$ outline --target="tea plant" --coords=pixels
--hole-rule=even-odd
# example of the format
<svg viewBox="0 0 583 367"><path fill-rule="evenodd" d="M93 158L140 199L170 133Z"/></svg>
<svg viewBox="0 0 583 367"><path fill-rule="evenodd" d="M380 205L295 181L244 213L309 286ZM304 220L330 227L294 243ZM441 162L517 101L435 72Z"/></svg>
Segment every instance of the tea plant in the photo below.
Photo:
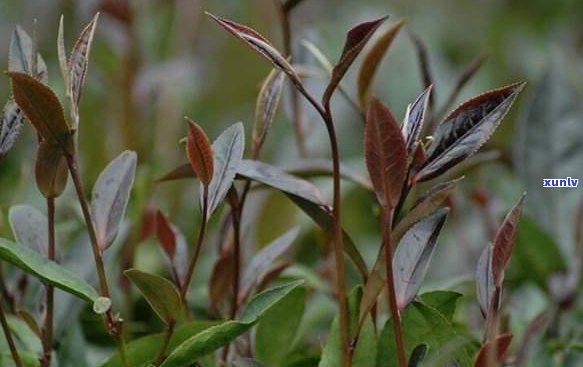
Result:
<svg viewBox="0 0 583 367"><path fill-rule="evenodd" d="M486 92L464 102L447 114L458 94L484 61L481 56L464 71L446 102L437 112L432 97L433 89L422 41L412 37L421 57L425 88L407 107L402 124L374 94L372 83L381 61L406 21L396 21L367 47L388 17L358 24L348 32L339 60L333 64L312 42L304 45L321 65L328 83L322 94L307 87L302 67L292 61L289 16L299 1L286 1L279 7L285 44L283 52L252 28L209 13L208 17L274 66L259 91L251 140L246 138L243 123L235 123L212 141L194 119L185 117L184 162L158 179L157 185L182 178L198 182L200 217L195 218L196 236L192 244L166 213L150 207L139 220L124 220L139 160L135 152L125 151L107 165L94 183L90 201L80 174L78 138L83 119L80 101L99 14L83 29L67 60L61 19L58 42L59 62L67 99L68 119L58 95L48 86L47 67L37 48L37 40L18 27L12 35L8 73L12 95L5 107L0 138L0 155L7 155L27 119L39 136L35 168L36 185L46 201L46 214L26 204L11 207L9 217L15 240L0 239L0 257L7 266L2 268L0 318L6 341L1 362L18 366L88 366L79 325L62 327L68 317L58 317L57 305L77 317L76 300L55 288L81 299L101 318L105 329L116 346L99 366L320 366L495 366L520 361L522 348L514 359L508 357L513 336L506 323L504 280L516 240L525 195L521 196L485 244L475 270L476 299L482 314L481 337L454 317L462 294L450 289L419 293L454 200L452 194L461 180L459 167L473 156L495 131L525 85L520 82ZM280 260L300 238L301 228L296 226L267 244L248 261L242 253L249 248L245 207L253 191L268 188L280 192L319 226L334 250L331 274L291 272L289 262ZM343 202L342 179L368 190L371 207L378 205L379 212L366 220L377 223L381 239L373 267L368 268L357 242L345 230L342 223ZM299 154L313 163L290 172L259 159L280 103L286 80L293 86L289 94ZM346 137L337 135L332 97L337 90L363 121L365 166L369 177L359 176L342 165L339 148ZM89 241L57 246L55 212L70 175ZM301 114L301 98L317 113L327 133L331 162L310 161ZM309 306L321 295L333 297L338 310L320 351L302 340L311 330ZM220 245L208 284L208 308L200 311L191 290L198 279L202 249L210 245L209 230L214 229ZM154 237L167 259L167 273L133 267L137 244ZM139 308L146 302L164 326L161 334L149 327L140 337L130 328ZM68 268L80 259L80 245L91 249L98 284ZM358 75L356 102L342 82L359 55L364 54ZM332 179L332 203L309 178L313 175ZM42 308L32 309L27 297L41 296ZM114 269L106 255L113 252L120 264ZM449 179L427 188L426 183L448 175ZM128 279L142 296L135 300ZM122 277L115 291L111 279ZM349 271L359 274L355 285Z"/></svg>

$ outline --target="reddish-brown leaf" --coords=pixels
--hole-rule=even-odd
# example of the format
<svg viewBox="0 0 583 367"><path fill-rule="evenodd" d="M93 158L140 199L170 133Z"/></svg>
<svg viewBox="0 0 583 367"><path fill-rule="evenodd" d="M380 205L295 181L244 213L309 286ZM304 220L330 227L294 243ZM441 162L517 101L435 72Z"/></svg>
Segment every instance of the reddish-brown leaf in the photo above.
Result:
<svg viewBox="0 0 583 367"><path fill-rule="evenodd" d="M399 31L406 22L406 19L400 19L385 31L366 54L359 71L358 82L358 96L361 107L364 111L368 97L371 83L380 63L387 51L390 47L395 37Z"/></svg>
<svg viewBox="0 0 583 367"><path fill-rule="evenodd" d="M205 186L208 186L213 176L213 151L210 143L206 135L200 126L190 119L186 118L188 122L189 129L186 147L186 153L190 164L193 170Z"/></svg>
<svg viewBox="0 0 583 367"><path fill-rule="evenodd" d="M160 244L162 248L166 253L172 262L176 253L176 236L171 224L170 223L167 218L159 209L156 213L156 235Z"/></svg>
<svg viewBox="0 0 583 367"><path fill-rule="evenodd" d="M220 304L228 294L231 288L231 283L233 272L233 251L224 251L215 264L212 272L209 284L209 290L210 306L211 310L217 310Z"/></svg>
<svg viewBox="0 0 583 367"><path fill-rule="evenodd" d="M494 244L492 258L492 271L494 276L495 284L500 287L503 279L502 275L510 259L514 245L523 204L525 198L525 194L523 194L517 203L513 207L506 216L503 222L499 228L494 240Z"/></svg>
<svg viewBox="0 0 583 367"><path fill-rule="evenodd" d="M399 199L402 187L406 174L407 156L405 143L399 126L389 110L378 99L372 99L367 116L365 135L365 155L367 167L378 199L381 205L392 208L396 205Z"/></svg>
<svg viewBox="0 0 583 367"><path fill-rule="evenodd" d="M376 30L387 18L387 16L375 20L359 24L354 27L348 32L343 50L339 60L333 69L331 79L324 93L322 100L324 105L328 104L333 93L351 65L362 50L370 38Z"/></svg>
<svg viewBox="0 0 583 367"><path fill-rule="evenodd" d="M259 33L253 29L249 27L221 17L216 16L207 12L206 14L212 18L216 22L230 33L242 41L248 46L270 62L276 67L281 70L292 79L299 82L299 79L293 68L289 63L270 42Z"/></svg>
<svg viewBox="0 0 583 367"><path fill-rule="evenodd" d="M497 364L503 361L505 355L511 342L513 336L509 334L498 335L495 340L487 342L481 347L476 360L474 367L487 367L489 359L490 358ZM491 353L495 354L490 357L489 355Z"/></svg>
<svg viewBox="0 0 583 367"><path fill-rule="evenodd" d="M66 160L59 146L53 144L47 141L42 141L39 145L37 152L35 167L35 179L40 192L47 198L54 198L60 196L64 190L68 179L68 168Z"/></svg>

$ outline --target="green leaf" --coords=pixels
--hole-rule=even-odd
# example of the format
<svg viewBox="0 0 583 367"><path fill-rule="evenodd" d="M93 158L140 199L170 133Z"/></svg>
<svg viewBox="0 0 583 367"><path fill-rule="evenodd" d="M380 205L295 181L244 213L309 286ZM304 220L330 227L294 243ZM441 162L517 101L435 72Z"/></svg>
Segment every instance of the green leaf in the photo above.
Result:
<svg viewBox="0 0 583 367"><path fill-rule="evenodd" d="M567 268L559 247L552 237L544 230L531 218L527 216L522 216L517 235L516 242L510 262L505 272L505 282L513 287L528 282L533 282L543 289L547 289L548 285L548 278L554 273L564 272Z"/></svg>
<svg viewBox="0 0 583 367"><path fill-rule="evenodd" d="M182 305L179 292L173 283L162 277L135 269L124 270L124 275L130 279L138 288L144 297L163 322L168 325L173 323L180 314L182 309Z"/></svg>
<svg viewBox="0 0 583 367"><path fill-rule="evenodd" d="M381 61L401 28L406 23L406 19L399 19L379 37L371 48L366 54L359 71L358 80L358 97L361 109L365 110L366 103L368 98L372 81Z"/></svg>
<svg viewBox="0 0 583 367"><path fill-rule="evenodd" d="M214 326L191 337L174 349L160 367L186 367L191 365L196 360L230 342L248 330L259 321L265 312L283 300L296 288L302 284L302 281L297 281L269 289L255 296L248 304L241 314L239 320L226 321L216 326Z"/></svg>
<svg viewBox="0 0 583 367"><path fill-rule="evenodd" d="M441 208L431 215L423 219L416 224L405 234L400 242L394 255L393 262L395 290L396 299L399 310L402 310L416 295L419 290L427 272L429 264L434 252L438 237L448 214L449 208Z"/></svg>
<svg viewBox="0 0 583 367"><path fill-rule="evenodd" d="M135 175L137 156L135 152L131 151L124 151L119 156L109 163L107 167L102 171L93 187L91 205L91 212L99 245L102 250L107 249L114 241L118 231L120 223L123 219L129 198Z"/></svg>
<svg viewBox="0 0 583 367"><path fill-rule="evenodd" d="M45 198L56 198L62 194L66 186L69 172L67 162L59 146L55 145L48 141L42 141L39 145L36 158L35 167L35 177L38 188Z"/></svg>
<svg viewBox="0 0 583 367"><path fill-rule="evenodd" d="M434 134L434 139L427 153L427 160L415 177L415 181L424 181L437 177L473 154L487 141L504 117L523 88L525 83L516 83L505 87L487 92L464 102L450 114L446 118L437 128Z"/></svg>
<svg viewBox="0 0 583 367"><path fill-rule="evenodd" d="M210 217L225 197L233 182L241 162L244 150L244 128L242 123L238 122L227 129L215 140L212 146L214 162L214 173L211 181L208 187L208 208L207 217Z"/></svg>
<svg viewBox="0 0 583 367"><path fill-rule="evenodd" d="M281 366L287 359L287 353L292 349L297 330L302 319L306 301L306 292L305 288L296 288L286 298L266 312L257 326L255 341L255 354L256 358L267 366L274 367Z"/></svg>
<svg viewBox="0 0 583 367"><path fill-rule="evenodd" d="M451 322L438 311L432 307L418 302L414 302L402 312L402 328L406 354L410 356L415 347L421 344L427 344L430 351L426 359L436 356L446 358L441 365L446 365L453 358L462 366L472 366L475 347L468 343L464 338L457 334ZM392 320L388 320L380 334L377 358L377 367L397 367L397 362L395 357L396 351Z"/></svg>
<svg viewBox="0 0 583 367"><path fill-rule="evenodd" d="M60 147L64 153L72 154L74 147L71 131L65 119L62 105L55 93L49 87L27 74L16 72L7 72L12 81L12 89L15 101L20 107L42 138Z"/></svg>
<svg viewBox="0 0 583 367"><path fill-rule="evenodd" d="M40 367L40 363L37 354L29 352L25 352L19 351L19 354L23 367ZM0 356L0 366L4 366L9 367L16 366L13 361L11 354L2 352ZM5 366L4 362L9 364Z"/></svg>
<svg viewBox="0 0 583 367"><path fill-rule="evenodd" d="M259 161L249 160L242 160L238 168L238 174L244 177L267 185L288 194L301 197L318 205L326 205L326 202L318 188L308 181L297 178L285 172L274 166Z"/></svg>
<svg viewBox="0 0 583 367"><path fill-rule="evenodd" d="M435 309L441 313L449 322L453 322L453 317L457 306L457 302L463 295L460 293L454 291L444 290L438 290L436 291L426 292L420 295L419 297L423 303Z"/></svg>
<svg viewBox="0 0 583 367"><path fill-rule="evenodd" d="M420 344L415 347L411 353L411 355L408 362L408 367L416 367L420 366L421 363L425 357L428 351L428 345L426 344Z"/></svg>
<svg viewBox="0 0 583 367"><path fill-rule="evenodd" d="M81 298L92 303L99 295L94 288L85 281L54 262L48 260L40 254L17 243L13 243L7 240L0 238L0 258L18 267L24 271L40 279L40 280Z"/></svg>
<svg viewBox="0 0 583 367"><path fill-rule="evenodd" d="M327 206L318 205L301 197L286 193L286 196L300 209L305 213L324 231L330 236L333 236L333 224L331 208ZM343 239L344 251L349 257L359 272L362 278L366 279L368 275L368 270L363 258L356 246L348 234L343 229Z"/></svg>
<svg viewBox="0 0 583 367"><path fill-rule="evenodd" d="M149 362L153 362L162 343L165 333L159 333L146 336L132 341L126 344L126 349L125 353L127 362L127 366L142 366ZM179 345L192 336L217 325L217 322L211 321L194 321L177 328L173 334L169 342L168 351L172 351ZM118 352L116 352L98 367L124 367Z"/></svg>
<svg viewBox="0 0 583 367"><path fill-rule="evenodd" d="M35 208L25 204L12 206L9 211L9 221L14 235L17 242L46 256L48 245L48 222L46 216L41 212Z"/></svg>
<svg viewBox="0 0 583 367"><path fill-rule="evenodd" d="M265 367L263 364L258 361L254 359L248 358L238 358L234 361L233 362L233 366L236 367Z"/></svg>

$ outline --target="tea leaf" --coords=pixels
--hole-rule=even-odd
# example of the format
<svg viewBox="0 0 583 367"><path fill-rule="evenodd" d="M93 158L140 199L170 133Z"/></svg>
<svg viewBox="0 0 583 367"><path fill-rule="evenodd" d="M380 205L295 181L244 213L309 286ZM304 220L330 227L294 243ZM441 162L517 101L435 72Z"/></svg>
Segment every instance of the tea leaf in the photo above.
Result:
<svg viewBox="0 0 583 367"><path fill-rule="evenodd" d="M10 208L9 213L9 220L12 231L17 242L45 256L48 252L47 248L48 244L48 222L46 216L34 207L27 205L15 205Z"/></svg>
<svg viewBox="0 0 583 367"><path fill-rule="evenodd" d="M0 157L3 157L13 146L21 131L24 124L24 114L17 104L10 98L5 105L3 110L2 123L0 126Z"/></svg>
<svg viewBox="0 0 583 367"><path fill-rule="evenodd" d="M482 314L486 315L490 309L490 306L495 288L495 280L492 270L492 260L493 246L489 243L484 249L481 254L477 264L475 277L476 283L476 292L478 301Z"/></svg>
<svg viewBox="0 0 583 367"><path fill-rule="evenodd" d="M159 242L162 248L172 262L176 253L176 235L170 223L167 218L159 209L156 213L156 234Z"/></svg>
<svg viewBox="0 0 583 367"><path fill-rule="evenodd" d="M121 222L124 216L135 175L137 156L135 152L129 151L124 151L119 156L109 163L107 167L102 171L93 187L91 205L91 210L99 245L102 250L107 249L113 242L116 236Z"/></svg>
<svg viewBox="0 0 583 367"><path fill-rule="evenodd" d="M434 140L427 153L427 161L416 176L416 181L425 181L438 176L476 152L489 138L506 114L519 93L524 88L524 83L516 83L509 86L484 93L463 103L448 116L437 128L434 134Z"/></svg>
<svg viewBox="0 0 583 367"><path fill-rule="evenodd" d="M143 366L154 360L166 333L159 333L153 334L133 340L126 344L125 357L127 362L127 366ZM189 338L209 328L217 325L217 322L211 321L194 321L179 327L175 330L169 342L168 351L172 351L179 345ZM118 352L114 354L98 367L124 367Z"/></svg>
<svg viewBox="0 0 583 367"><path fill-rule="evenodd" d="M44 197L49 198L56 198L62 194L66 186L69 172L67 162L59 147L47 141L42 141L38 147L35 165L35 175L37 187Z"/></svg>
<svg viewBox="0 0 583 367"><path fill-rule="evenodd" d="M428 350L429 349L427 344L419 344L412 350L411 355L408 362L408 367L416 367L420 366L423 360L427 354Z"/></svg>
<svg viewBox="0 0 583 367"><path fill-rule="evenodd" d="M286 196L301 210L305 213L329 236L333 236L333 223L331 207L319 205L302 197L286 193ZM367 279L368 271L366 264L355 244L343 228L342 232L343 238L344 252L351 260L357 269L363 280Z"/></svg>
<svg viewBox="0 0 583 367"><path fill-rule="evenodd" d="M262 146L272 123L280 103L280 99L282 92L284 83L284 75L279 69L273 69L269 74L263 83L257 99L255 111L255 117L253 131L253 151L258 153Z"/></svg>
<svg viewBox="0 0 583 367"><path fill-rule="evenodd" d="M63 79L64 84L67 95L70 96L71 91L69 74L69 70L64 42L64 17L65 16L61 15L59 23L58 33L57 40L57 49L59 64L61 75Z"/></svg>
<svg viewBox="0 0 583 367"><path fill-rule="evenodd" d="M419 37L414 34L409 34L415 48L419 64L421 75L423 82L424 87L428 88L433 85L433 78L431 72L428 52L425 44ZM435 93L430 95L428 103L429 110L432 111L435 97Z"/></svg>
<svg viewBox="0 0 583 367"><path fill-rule="evenodd" d="M302 281L296 281L266 290L253 298L242 312L239 320L227 321L215 326L209 328L191 337L186 340L173 350L160 367L187 367L194 361L199 358L214 351L224 345L230 342L247 331L260 320L264 313L285 299L296 288L302 284Z"/></svg>
<svg viewBox="0 0 583 367"><path fill-rule="evenodd" d="M269 41L256 31L254 29L227 19L216 16L207 12L205 13L212 18L212 19L229 32L259 54L266 59L296 82L301 83L293 68L289 63Z"/></svg>
<svg viewBox="0 0 583 367"><path fill-rule="evenodd" d="M342 53L338 61L332 71L331 79L322 97L323 105L328 105L333 93L351 65L362 50L372 35L376 30L388 17L383 17L372 21L362 23L355 26L348 32Z"/></svg>
<svg viewBox="0 0 583 367"><path fill-rule="evenodd" d="M287 355L292 349L295 336L303 316L306 300L306 288L295 288L290 295L267 311L258 324L255 339L255 354L256 358L267 366L281 366L287 359Z"/></svg>
<svg viewBox="0 0 583 367"><path fill-rule="evenodd" d="M496 337L496 339L488 342L481 347L476 360L474 367L485 367L489 366L488 360L489 356L489 353L494 353L494 357L493 361L497 364L502 362L510 344L513 336L509 334L504 334Z"/></svg>
<svg viewBox="0 0 583 367"><path fill-rule="evenodd" d="M492 260L492 272L496 286L500 287L503 279L503 273L510 259L516 238L517 228L520 218L523 203L525 198L525 193L522 196L506 216L503 222L500 226L496 234L493 245Z"/></svg>
<svg viewBox="0 0 583 367"><path fill-rule="evenodd" d="M124 270L124 275L130 279L137 287L161 320L168 325L174 322L177 316L181 313L182 305L179 292L173 283L162 277L135 269Z"/></svg>
<svg viewBox="0 0 583 367"><path fill-rule="evenodd" d="M408 104L402 128L402 132L406 143L407 151L409 155L413 152L418 142L423 125L428 105L432 90L432 86L430 84L409 106Z"/></svg>
<svg viewBox="0 0 583 367"><path fill-rule="evenodd" d="M219 258L215 264L212 271L209 283L209 294L210 308L213 310L217 310L221 301L227 296L232 287L232 278L234 270L233 263L234 260L232 251L222 251Z"/></svg>
<svg viewBox="0 0 583 367"><path fill-rule="evenodd" d="M96 290L84 280L78 277L65 268L61 267L57 263L48 260L38 253L22 245L0 238L0 258L19 268L46 283L59 288L68 293L72 294L89 302L93 302L98 296Z"/></svg>
<svg viewBox="0 0 583 367"><path fill-rule="evenodd" d="M212 146L214 154L214 160L213 164L214 170L213 176L208 186L208 207L207 218L210 217L225 197L232 184L242 159L244 148L244 130L242 122L238 122L227 129L216 139Z"/></svg>
<svg viewBox="0 0 583 367"><path fill-rule="evenodd" d="M99 13L96 13L92 20L90 21L82 31L73 48L71 54L68 64L69 76L67 80L69 84L71 99L75 110L78 110L83 86L87 72L91 47L97 23L99 17ZM74 126L75 130L78 126Z"/></svg>
<svg viewBox="0 0 583 367"><path fill-rule="evenodd" d="M32 63L33 43L30 37L20 26L16 26L12 33L10 42L9 55L8 70L12 72L19 72L31 75L33 74L32 67ZM48 73L46 64L40 53L37 53L37 71L34 77L46 85L48 82Z"/></svg>
<svg viewBox="0 0 583 367"><path fill-rule="evenodd" d="M190 164L191 163L183 163L172 170L168 172L158 179L156 182L164 182L177 180L187 178L195 178L196 176Z"/></svg>
<svg viewBox="0 0 583 367"><path fill-rule="evenodd" d="M203 185L208 186L213 176L213 153L211 145L206 135L200 126L190 119L186 118L189 128L186 149L186 154L192 169L199 178Z"/></svg>
<svg viewBox="0 0 583 367"><path fill-rule="evenodd" d="M413 350L420 344L428 345L429 354L425 357L424 362L433 357L440 357L438 364L426 364L444 366L454 360L461 366L471 366L473 362L474 348L472 342L457 334L453 324L432 307L419 302L414 302L402 312L403 337L407 356L411 355ZM397 367L395 339L393 332L392 318L386 322L380 334L377 351L377 367Z"/></svg>
<svg viewBox="0 0 583 367"><path fill-rule="evenodd" d="M308 181L297 178L282 171L276 167L259 161L247 160L242 160L238 168L238 174L246 178L262 183L286 193L301 197L314 203L320 205L326 205L326 201L323 199L322 195L317 187Z"/></svg>
<svg viewBox="0 0 583 367"><path fill-rule="evenodd" d="M417 223L404 235L399 244L394 255L393 264L395 271L394 277L397 306L401 311L415 297L421 286L422 281L425 277L430 261L434 252L437 239L449 211L447 207L438 210L433 214L423 219Z"/></svg>
<svg viewBox="0 0 583 367"><path fill-rule="evenodd" d="M20 318L24 321L29 328L39 339L40 340L42 340L42 332L35 317L25 309L18 309L16 312Z"/></svg>
<svg viewBox="0 0 583 367"><path fill-rule="evenodd" d="M333 176L332 161L320 159L312 159L308 160L301 160L292 162L288 165L286 167L285 171L290 174L305 178L318 177L325 176L329 177ZM345 165L341 164L340 167L340 174L341 178L356 184L369 191L373 191L372 183L370 182L369 178L365 176Z"/></svg>
<svg viewBox="0 0 583 367"><path fill-rule="evenodd" d="M366 164L379 202L385 209L394 208L398 203L406 174L407 154L404 140L402 134L398 125L391 113L379 100L373 99L368 110L365 134L365 152Z"/></svg>
<svg viewBox="0 0 583 367"><path fill-rule="evenodd" d="M42 138L60 147L67 154L72 154L73 150L73 146L71 132L65 119L62 106L58 98L50 88L32 77L26 74L18 72L7 72L12 81L12 89L15 101L23 111Z"/></svg>
<svg viewBox="0 0 583 367"><path fill-rule="evenodd" d="M277 238L264 247L252 259L245 269L242 282L242 289L249 291L255 284L260 277L263 276L275 260L286 252L297 238L299 234L299 228L296 227Z"/></svg>
<svg viewBox="0 0 583 367"><path fill-rule="evenodd" d="M457 305L457 301L464 295L455 291L443 290L437 290L424 293L419 296L420 300L425 304L435 309L441 313L449 322L453 322L453 318Z"/></svg>
<svg viewBox="0 0 583 367"><path fill-rule="evenodd" d="M358 77L358 98L362 109L365 110L366 103L368 98L371 83L381 61L391 45L395 37L407 20L403 18L398 20L388 29L383 33L366 54L361 66Z"/></svg>

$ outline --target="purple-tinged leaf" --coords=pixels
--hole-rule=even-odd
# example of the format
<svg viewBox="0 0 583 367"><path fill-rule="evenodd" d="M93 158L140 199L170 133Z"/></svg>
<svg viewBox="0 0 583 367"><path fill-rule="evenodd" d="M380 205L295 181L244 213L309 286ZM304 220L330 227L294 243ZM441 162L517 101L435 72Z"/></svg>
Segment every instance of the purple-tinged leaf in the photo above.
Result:
<svg viewBox="0 0 583 367"><path fill-rule="evenodd" d="M196 178L196 175L191 166L190 163L183 163L165 174L155 181L159 183L164 182L173 181L188 178Z"/></svg>
<svg viewBox="0 0 583 367"><path fill-rule="evenodd" d="M414 225L402 238L396 250L393 260L395 291L398 309L403 310L413 299L419 290L427 272L430 261L433 255L439 234L449 212L449 208L443 208L438 210L433 214L423 219Z"/></svg>
<svg viewBox="0 0 583 367"><path fill-rule="evenodd" d="M366 103L368 98L372 80L383 58L390 47L395 37L407 20L403 18L397 21L379 37L371 48L366 54L360 68L357 85L358 85L358 98L362 110L366 110Z"/></svg>
<svg viewBox="0 0 583 367"><path fill-rule="evenodd" d="M27 205L15 205L10 208L9 213L9 220L12 231L17 242L46 256L48 252L48 221L45 215L34 207Z"/></svg>
<svg viewBox="0 0 583 367"><path fill-rule="evenodd" d="M176 235L168 219L159 209L156 213L156 235L159 242L162 248L169 258L170 260L174 259L176 252Z"/></svg>
<svg viewBox="0 0 583 367"><path fill-rule="evenodd" d="M333 165L331 160L319 159L311 159L307 160L297 160L286 165L284 170L288 173L302 178L323 177L329 177L333 176ZM346 180L358 185L367 190L372 191L374 190L370 179L348 166L341 164L340 167L340 175L342 179Z"/></svg>
<svg viewBox="0 0 583 367"><path fill-rule="evenodd" d="M242 289L243 293L249 293L249 290L255 286L258 280L267 272L274 261L286 252L297 238L299 234L299 228L294 228L272 241L255 254L246 268L242 280Z"/></svg>
<svg viewBox="0 0 583 367"><path fill-rule="evenodd" d="M32 69L33 65L32 59L33 47L33 41L25 31L18 25L14 30L11 37L9 52L8 70L12 72L19 72L31 75L31 77L33 73ZM40 53L37 53L37 61L36 66L37 70L35 78L45 84L48 84L48 73L46 64Z"/></svg>
<svg viewBox="0 0 583 367"><path fill-rule="evenodd" d="M428 88L434 84L432 74L430 69L430 65L429 56L426 45L424 43L417 35L411 34L410 37L412 41L415 48L419 64L420 71L423 82L424 88ZM432 111L435 97L435 93L430 95L428 103L429 110Z"/></svg>
<svg viewBox="0 0 583 367"><path fill-rule="evenodd" d="M180 297L179 292L173 283L162 277L135 269L125 270L124 275L130 279L135 284L151 307L165 324L169 325L175 322L176 318L180 315L182 308L182 303Z"/></svg>
<svg viewBox="0 0 583 367"><path fill-rule="evenodd" d="M387 18L386 16L375 20L359 24L354 27L348 32L342 53L338 61L333 69L331 79L323 95L322 100L324 105L328 104L336 88L356 58L360 53L370 38L376 30Z"/></svg>
<svg viewBox="0 0 583 367"><path fill-rule="evenodd" d="M97 23L99 16L98 12L82 31L73 48L68 62L69 78L66 80L69 84L71 99L75 110L78 110L82 91L87 71L91 47Z"/></svg>
<svg viewBox="0 0 583 367"><path fill-rule="evenodd" d="M412 153L416 146L423 126L427 108L432 90L432 86L428 86L411 104L408 105L402 127L402 131L406 144L408 154Z"/></svg>
<svg viewBox="0 0 583 367"><path fill-rule="evenodd" d="M216 16L207 12L206 14L212 18L216 22L230 33L242 41L248 46L270 62L277 68L281 70L293 80L299 82L299 79L293 68L289 63L269 41L256 31L254 29L227 19Z"/></svg>
<svg viewBox="0 0 583 367"><path fill-rule="evenodd" d="M327 205L326 201L318 188L310 182L293 176L282 171L276 167L259 161L247 160L242 160L238 168L238 174L244 177L264 184L288 194L300 197L313 203L319 205Z"/></svg>
<svg viewBox="0 0 583 367"><path fill-rule="evenodd" d="M214 167L213 164L213 153L211 145L203 129L199 125L189 118L186 118L188 125L188 135L186 145L186 154L191 167L204 186L208 186L213 176Z"/></svg>
<svg viewBox="0 0 583 367"><path fill-rule="evenodd" d="M506 114L519 93L524 88L524 83L516 83L509 86L487 92L463 103L448 116L437 128L434 134L434 139L427 153L428 157L426 163L416 175L416 181L425 181L437 177L476 152L489 138Z"/></svg>
<svg viewBox="0 0 583 367"><path fill-rule="evenodd" d="M511 334L504 334L496 337L496 339L483 344L478 353L474 367L486 367L491 366L489 359L491 358L495 365L500 364L503 360L513 337Z"/></svg>
<svg viewBox="0 0 583 367"><path fill-rule="evenodd" d="M232 279L234 268L233 264L234 260L233 253L232 251L223 251L214 266L211 275L209 283L209 294L210 310L217 310L220 304L232 288Z"/></svg>
<svg viewBox="0 0 583 367"><path fill-rule="evenodd" d="M37 187L44 197L49 198L56 198L62 194L66 186L69 172L67 162L60 148L47 141L42 141L38 147L35 165L35 176Z"/></svg>
<svg viewBox="0 0 583 367"><path fill-rule="evenodd" d="M227 129L216 139L212 146L214 157L214 174L208 186L208 204L207 219L211 216L219 205L223 200L232 185L242 160L244 149L244 130L242 122L238 122Z"/></svg>
<svg viewBox="0 0 583 367"><path fill-rule="evenodd" d="M43 139L60 146L64 153L71 154L73 151L73 144L72 135L63 113L63 108L57 96L49 87L27 74L16 72L7 72L12 81L12 89L15 101Z"/></svg>
<svg viewBox="0 0 583 367"><path fill-rule="evenodd" d="M258 155L261 149L279 106L284 83L284 75L279 69L273 69L269 74L263 83L257 99L255 113L255 118L252 137L254 155Z"/></svg>
<svg viewBox="0 0 583 367"><path fill-rule="evenodd" d="M102 251L107 249L113 242L117 234L119 227L124 216L134 179L137 161L137 156L135 152L129 151L125 151L109 163L99 176L93 188L91 204L91 212L99 245Z"/></svg>
<svg viewBox="0 0 583 367"><path fill-rule="evenodd" d="M4 157L13 146L21 131L24 124L24 113L16 103L11 98L6 104L3 111L2 122L0 129L0 157Z"/></svg>
<svg viewBox="0 0 583 367"><path fill-rule="evenodd" d="M477 299L483 316L487 315L489 311L495 289L494 276L492 270L492 255L493 249L492 244L489 243L484 249L481 254L476 269L475 279L476 281L476 289Z"/></svg>
<svg viewBox="0 0 583 367"><path fill-rule="evenodd" d="M399 200L406 174L407 154L404 140L398 124L388 109L381 102L376 99L372 99L368 110L365 134L365 153L366 163L377 198L380 204L387 209L394 208Z"/></svg>
<svg viewBox="0 0 583 367"><path fill-rule="evenodd" d="M492 271L494 278L495 285L499 288L502 284L504 271L511 257L517 233L517 229L519 222L522 208L525 197L524 193L517 203L513 207L507 215L497 231L493 244L492 261Z"/></svg>

